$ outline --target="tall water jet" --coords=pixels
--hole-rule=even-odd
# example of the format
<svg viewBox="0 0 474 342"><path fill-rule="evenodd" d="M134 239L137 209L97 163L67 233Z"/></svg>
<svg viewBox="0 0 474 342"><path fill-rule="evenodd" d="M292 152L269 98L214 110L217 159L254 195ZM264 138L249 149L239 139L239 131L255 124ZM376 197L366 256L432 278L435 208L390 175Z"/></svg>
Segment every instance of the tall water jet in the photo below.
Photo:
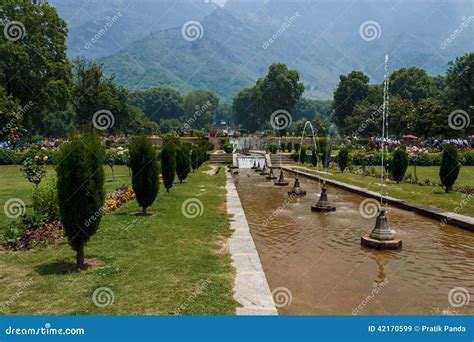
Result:
<svg viewBox="0 0 474 342"><path fill-rule="evenodd" d="M361 245L371 248L382 249L399 249L402 245L402 241L396 238L396 231L389 228L389 227L386 215L386 209L383 203L384 161L384 157L386 149L386 142L388 139L388 121L389 87L388 56L387 54L385 58L384 93L383 100L382 123L382 136L381 145L382 149L381 168L381 178L380 183L381 187L380 194L380 208L376 220L375 226L370 234L367 234L361 237Z"/></svg>

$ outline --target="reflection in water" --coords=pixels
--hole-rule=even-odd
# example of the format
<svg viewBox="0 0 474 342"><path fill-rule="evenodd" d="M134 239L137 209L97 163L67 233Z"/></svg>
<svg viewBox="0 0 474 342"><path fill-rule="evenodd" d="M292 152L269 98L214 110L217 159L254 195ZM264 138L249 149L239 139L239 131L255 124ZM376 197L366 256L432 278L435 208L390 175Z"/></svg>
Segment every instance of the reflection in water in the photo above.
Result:
<svg viewBox="0 0 474 342"><path fill-rule="evenodd" d="M373 228L375 220L362 217L359 213L359 205L364 197L328 186L329 201L337 207L337 212L315 213L309 209L316 201L321 190L317 182L300 177L301 187L308 192L305 197L287 197L288 187L277 187L270 181L250 170L241 170L235 181L271 289L283 286L291 291L293 300L290 305L279 308L280 314L351 314L355 308L363 304L357 314L474 314L474 234L448 225L442 227L437 221L428 219L414 213L389 207L388 214L389 223L398 233L403 242L403 249L379 251L364 248L360 244L360 237ZM471 292L471 301L466 305L456 308L449 305L448 294L453 287L463 287ZM367 299L383 281L384 286L368 300ZM290 181L293 175L286 175Z"/></svg>

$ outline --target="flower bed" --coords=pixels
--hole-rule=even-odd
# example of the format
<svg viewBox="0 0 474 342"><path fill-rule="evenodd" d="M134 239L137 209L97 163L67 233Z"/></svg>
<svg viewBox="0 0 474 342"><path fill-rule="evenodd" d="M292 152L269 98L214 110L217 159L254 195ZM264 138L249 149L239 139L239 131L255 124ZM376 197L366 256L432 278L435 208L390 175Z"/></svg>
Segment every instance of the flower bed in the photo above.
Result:
<svg viewBox="0 0 474 342"><path fill-rule="evenodd" d="M13 250L27 250L57 242L64 237L64 226L57 220L50 222L45 222L34 217L23 216L20 221L14 221L4 235L2 244L7 248ZM104 202L101 212L104 215L113 211L120 207L127 202L134 199L135 195L131 187L123 187L109 194Z"/></svg>

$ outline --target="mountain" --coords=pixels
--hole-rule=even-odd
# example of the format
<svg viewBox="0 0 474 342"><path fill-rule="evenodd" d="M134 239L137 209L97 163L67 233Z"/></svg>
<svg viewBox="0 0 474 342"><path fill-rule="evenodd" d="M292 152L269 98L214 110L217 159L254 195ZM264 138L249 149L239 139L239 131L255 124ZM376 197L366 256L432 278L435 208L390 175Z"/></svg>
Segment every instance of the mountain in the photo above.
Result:
<svg viewBox="0 0 474 342"><path fill-rule="evenodd" d="M170 86L186 92L192 89L209 89L228 101L242 88L253 84L258 77L264 76L270 63L281 62L298 71L306 87L305 97L330 99L341 75L354 70L360 70L368 74L372 82L381 82L383 78L383 63L385 54L389 54L391 70L406 66L419 66L434 75L445 73L449 61L474 49L474 3L470 0L427 1L395 0L376 1L370 0L295 0L267 0L263 1L229 0L222 8L208 1L200 1L202 19L184 14L167 23L168 27L149 34L108 57L99 59L105 66L107 73L115 73L117 82L131 89L140 89L157 86ZM189 20L200 21L197 26L199 40L186 40L182 33L182 26Z"/></svg>
<svg viewBox="0 0 474 342"><path fill-rule="evenodd" d="M58 13L68 24L69 31L68 46L69 55L73 57L82 56L89 58L96 58L109 55L127 47L133 42L144 38L151 33L172 27L176 27L189 20L201 20L219 6L212 2L201 0L77 0L49 0L49 3L57 9ZM96 42L91 41L97 36Z"/></svg>

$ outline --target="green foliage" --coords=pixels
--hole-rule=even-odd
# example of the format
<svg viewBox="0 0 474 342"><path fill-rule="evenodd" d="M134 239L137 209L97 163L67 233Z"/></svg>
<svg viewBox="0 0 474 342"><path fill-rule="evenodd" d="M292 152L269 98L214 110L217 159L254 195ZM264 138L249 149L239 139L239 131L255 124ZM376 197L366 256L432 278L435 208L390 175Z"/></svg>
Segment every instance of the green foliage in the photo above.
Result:
<svg viewBox="0 0 474 342"><path fill-rule="evenodd" d="M345 147L341 149L340 150L337 157L338 166L342 173L344 171L348 165L349 161L349 152L347 148Z"/></svg>
<svg viewBox="0 0 474 342"><path fill-rule="evenodd" d="M227 141L227 142L224 143L223 146L224 151L229 154L233 152L233 145Z"/></svg>
<svg viewBox="0 0 474 342"><path fill-rule="evenodd" d="M304 85L299 82L299 75L297 71L288 69L285 64L273 64L269 67L267 75L263 79L259 79L253 87L241 90L238 95L234 98L233 107L238 122L244 128L253 131L270 127L270 120L272 113L278 110L284 110L290 112L301 97L304 90ZM280 134L285 133L281 130Z"/></svg>
<svg viewBox="0 0 474 342"><path fill-rule="evenodd" d="M20 162L18 156L18 155L15 151L7 149L1 148L0 149L0 165L12 165L17 164Z"/></svg>
<svg viewBox="0 0 474 342"><path fill-rule="evenodd" d="M86 131L72 136L71 141L61 145L58 155L57 171L57 190L61 221L64 226L66 235L71 246L77 253L77 268L84 268L84 246L95 233L99 227L102 215L101 209L103 205L105 196L104 189L104 172L103 168L104 150L95 131Z"/></svg>
<svg viewBox="0 0 474 342"><path fill-rule="evenodd" d="M24 177L30 182L37 186L38 186L46 174L45 160L38 154L34 156L29 156L25 158L22 164L22 169Z"/></svg>
<svg viewBox="0 0 474 342"><path fill-rule="evenodd" d="M176 172L181 184L185 180L190 172L191 166L191 160L190 147L188 143L180 143L177 148L176 153Z"/></svg>
<svg viewBox="0 0 474 342"><path fill-rule="evenodd" d="M316 167L318 162L317 154L315 149L313 148L311 151L311 165L314 167Z"/></svg>
<svg viewBox="0 0 474 342"><path fill-rule="evenodd" d="M67 28L66 24L58 15L55 8L46 3L37 5L30 1L3 0L1 5L0 16L0 32L7 32L5 28L8 22L21 22L25 29L19 27L17 32L18 40L0 39L0 87L4 88L8 96L12 96L24 108L29 105L35 108L24 111L21 124L30 131L36 131L41 128L44 115L47 111L64 109L71 96L71 65L66 55L66 46Z"/></svg>
<svg viewBox="0 0 474 342"><path fill-rule="evenodd" d="M176 149L177 141L175 137L168 136L163 142L163 147L161 151L161 171L164 185L167 192L170 190L173 185L174 180L176 172Z"/></svg>
<svg viewBox="0 0 474 342"><path fill-rule="evenodd" d="M191 128L204 128L208 130L212 127L214 120L214 113L218 106L219 100L217 96L208 91L199 90L188 93L184 99L184 103L183 105L185 117L185 123L184 128L187 130Z"/></svg>
<svg viewBox="0 0 474 342"><path fill-rule="evenodd" d="M270 153L274 154L278 152L278 144L274 143L273 144L269 144L268 146L269 152L270 150Z"/></svg>
<svg viewBox="0 0 474 342"><path fill-rule="evenodd" d="M403 181L406 171L408 167L408 154L404 148L399 147L393 152L390 164L390 169L392 177L398 184Z"/></svg>
<svg viewBox="0 0 474 342"><path fill-rule="evenodd" d="M148 118L156 122L160 122L161 119L175 119L183 117L184 113L183 103L184 99L179 92L166 86L165 88L152 88L145 90L136 91L130 94L130 103L141 109Z"/></svg>
<svg viewBox="0 0 474 342"><path fill-rule="evenodd" d="M286 145L286 151L288 152L292 152L293 148L293 146L292 142L288 142Z"/></svg>
<svg viewBox="0 0 474 342"><path fill-rule="evenodd" d="M439 173L441 183L445 186L446 192L449 192L458 177L461 165L460 165L458 153L456 146L451 144L443 145L442 159L440 168Z"/></svg>
<svg viewBox="0 0 474 342"><path fill-rule="evenodd" d="M146 214L146 209L154 203L159 190L159 170L156 151L151 142L144 136L136 136L131 139L129 144L130 160L130 165L132 172L132 186L136 196L137 201L142 209L143 214Z"/></svg>
<svg viewBox="0 0 474 342"><path fill-rule="evenodd" d="M390 86L389 88L391 95L396 95L405 100L409 100L416 104L423 99L435 96L436 90L431 79L428 75L425 70L415 67L410 67L408 68L402 68L395 71L390 75Z"/></svg>
<svg viewBox="0 0 474 342"><path fill-rule="evenodd" d="M195 147L193 147L191 153L191 165L193 172L199 167L199 152L197 148Z"/></svg>
<svg viewBox="0 0 474 342"><path fill-rule="evenodd" d="M44 219L45 222L50 222L59 220L59 212L58 195L56 187L56 180L52 180L35 188L34 188L32 196L32 203L35 215Z"/></svg>

